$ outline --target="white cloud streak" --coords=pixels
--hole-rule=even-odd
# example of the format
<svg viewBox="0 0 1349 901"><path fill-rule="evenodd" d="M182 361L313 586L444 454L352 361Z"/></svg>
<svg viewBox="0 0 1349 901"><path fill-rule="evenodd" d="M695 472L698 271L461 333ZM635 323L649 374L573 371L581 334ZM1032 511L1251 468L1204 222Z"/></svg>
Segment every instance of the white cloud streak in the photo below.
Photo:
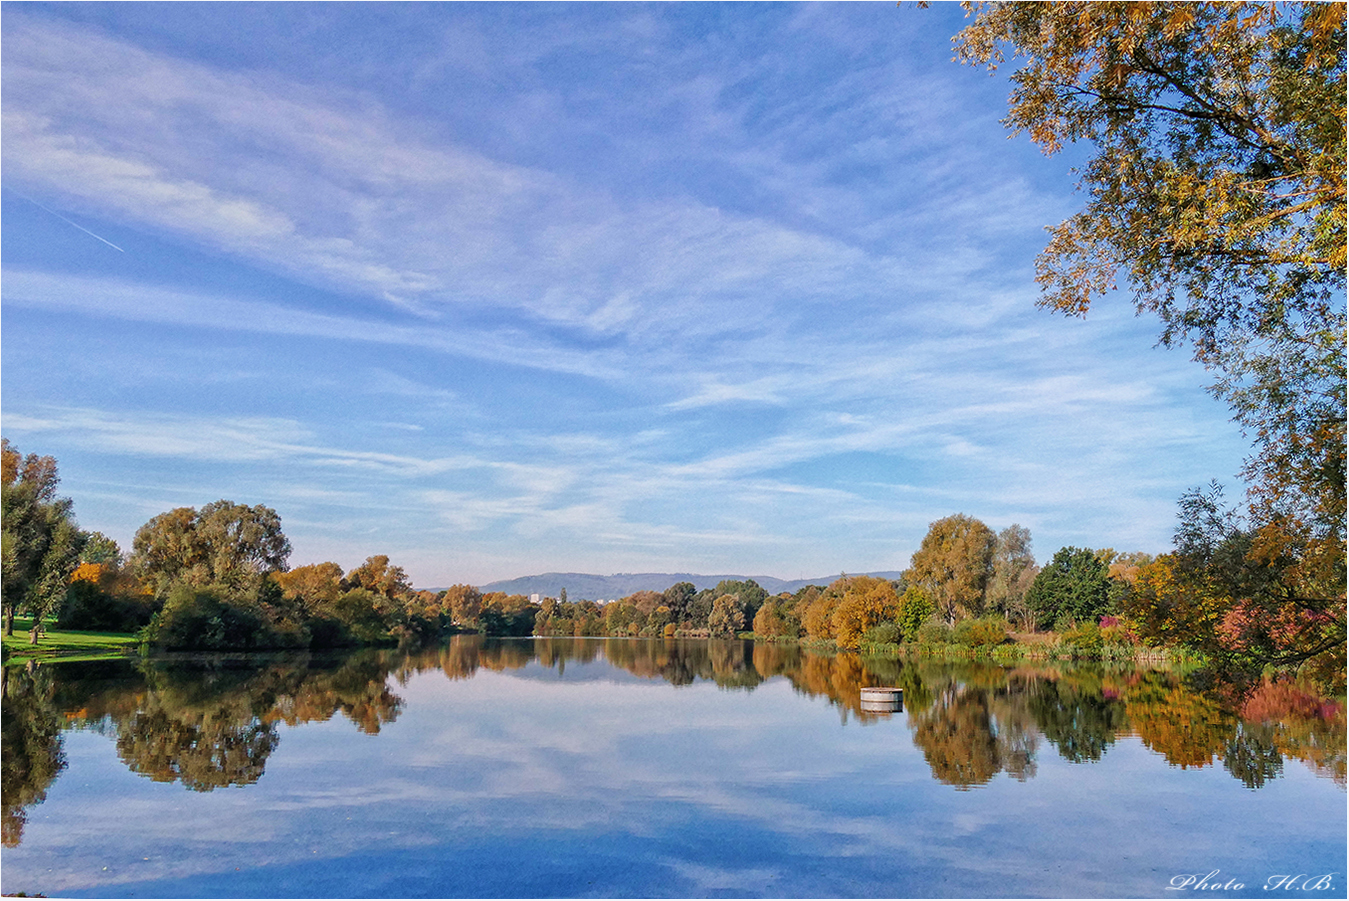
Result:
<svg viewBox="0 0 1349 901"><path fill-rule="evenodd" d="M110 321L145 335L175 364L154 366L133 354L73 356L65 382L30 374L7 390L5 428L94 456L151 460L211 485L250 484L291 500L315 547L353 547L372 530L427 566L426 582L518 575L522 554L542 568L704 568L730 571L798 564L822 571L902 565L928 522L956 507L1003 525L1011 518L1063 540L1156 548L1170 527L1169 491L1230 471L1233 443L1195 393L1196 371L1147 351L1144 331L1120 314L1069 324L1034 314L1027 262L1042 223L1060 218L1068 202L988 149L990 117L973 117L962 84L876 50L865 30L806 8L781 15L748 55L725 41L685 42L656 10L616 10L600 26L563 31L533 22L507 40L463 16L434 55L400 61L412 92L494 72L501 104L449 124L407 113L390 95L173 56L23 10L6 10L3 143L5 181L47 201L243 268L279 274L270 291L236 289L225 281L7 260L3 280L7 335L59 321L96 335ZM289 339L294 360L206 359L222 333L243 346L270 335ZM607 65L562 85L550 83L545 66L559 54L603 53ZM829 75L800 90L802 45L838 48ZM248 399L244 386L294 384L285 416ZM449 572L434 541L447 545L490 572ZM548 150L589 136L602 143L598 160ZM340 421L302 393L300 385L344 398ZM121 389L120 402L69 375L77 370ZM473 390L438 373L439 362L458 373L475 364ZM110 507L125 478L89 485ZM228 416L194 393L234 399ZM343 369L350 348L365 350L354 372ZM288 297L295 282L323 289ZM369 520L351 513L364 496Z"/></svg>

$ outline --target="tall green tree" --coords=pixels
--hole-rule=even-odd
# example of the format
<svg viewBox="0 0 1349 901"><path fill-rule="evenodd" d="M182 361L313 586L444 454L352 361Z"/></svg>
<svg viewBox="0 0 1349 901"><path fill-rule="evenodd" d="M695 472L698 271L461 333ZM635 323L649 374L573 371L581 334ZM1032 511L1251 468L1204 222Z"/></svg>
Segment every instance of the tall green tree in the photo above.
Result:
<svg viewBox="0 0 1349 901"><path fill-rule="evenodd" d="M895 620L900 629L902 641L916 642L920 627L935 613L935 606L925 591L917 585L908 585L899 600Z"/></svg>
<svg viewBox="0 0 1349 901"><path fill-rule="evenodd" d="M747 580L723 580L712 590L714 598L729 594L737 597L741 605L744 622L751 623L768 595L767 591L751 578Z"/></svg>
<svg viewBox="0 0 1349 901"><path fill-rule="evenodd" d="M1040 623L1050 626L1065 625L1069 622L1094 623L1108 610L1109 596L1108 566L1095 551L1073 547L1065 547L1057 551L1051 561L1039 572L1031 586L1027 596L1028 605L1036 614Z"/></svg>
<svg viewBox="0 0 1349 901"><path fill-rule="evenodd" d="M79 557L81 563L88 563L99 564L114 569L120 568L125 562L124 556L116 541L100 532L87 533Z"/></svg>
<svg viewBox="0 0 1349 901"><path fill-rule="evenodd" d="M670 610L671 622L682 623L687 619L697 591L693 584L685 581L681 581L667 588L663 593L664 603Z"/></svg>
<svg viewBox="0 0 1349 901"><path fill-rule="evenodd" d="M1243 470L1249 484L1253 562L1278 568L1289 593L1311 612L1344 621L1346 485L1345 255L1346 249L1346 18L1342 3L966 3L975 20L954 39L959 59L993 69L1010 58L1017 61L1006 124L1052 154L1071 141L1095 148L1081 172L1085 208L1054 228L1037 267L1045 307L1078 316L1122 282L1138 309L1160 317L1163 345L1191 345L1196 359L1217 376L1209 390L1225 402L1255 447Z"/></svg>
<svg viewBox="0 0 1349 901"><path fill-rule="evenodd" d="M59 607L86 540L73 518L71 500L56 495L59 480L55 458L21 454L4 438L0 450L0 500L3 534L0 540L0 595L3 605L5 635L12 635L14 616L19 609L28 609L34 620L31 637L35 644L41 631L42 618Z"/></svg>

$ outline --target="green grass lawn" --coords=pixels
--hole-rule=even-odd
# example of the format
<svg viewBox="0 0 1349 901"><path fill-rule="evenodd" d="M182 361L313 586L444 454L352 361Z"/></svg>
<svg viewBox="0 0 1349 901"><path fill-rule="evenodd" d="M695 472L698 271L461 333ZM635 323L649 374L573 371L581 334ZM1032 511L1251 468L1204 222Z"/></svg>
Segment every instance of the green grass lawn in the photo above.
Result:
<svg viewBox="0 0 1349 901"><path fill-rule="evenodd" d="M3 636L5 665L24 663L30 660L87 660L126 656L136 649L138 642L134 634L120 633L45 630L36 645L30 643L31 618L16 616L13 636Z"/></svg>

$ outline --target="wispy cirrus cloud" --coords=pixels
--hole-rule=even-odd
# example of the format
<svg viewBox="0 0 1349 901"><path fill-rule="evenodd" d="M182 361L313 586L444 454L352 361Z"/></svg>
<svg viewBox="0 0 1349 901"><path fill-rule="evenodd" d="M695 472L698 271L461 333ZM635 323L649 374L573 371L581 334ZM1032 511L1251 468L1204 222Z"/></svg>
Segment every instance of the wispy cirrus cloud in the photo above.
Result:
<svg viewBox="0 0 1349 901"><path fill-rule="evenodd" d="M312 445L312 433L295 421L266 417L198 417L167 414L117 413L91 409L51 409L37 415L14 413L6 415L6 427L18 433L38 435L49 432L60 432L97 449L112 453L232 463L302 459L310 465L329 467L355 467L412 475L423 475L480 466L482 462L465 456L427 459L370 451Z"/></svg>
<svg viewBox="0 0 1349 901"><path fill-rule="evenodd" d="M4 126L6 178L104 216L123 217L319 285L381 297L430 316L444 305L508 307L544 321L602 335L702 334L758 326L781 300L833 294L858 285L856 272L883 273L888 264L832 238L692 202L625 201L543 171L502 163L441 141L434 144L374 106L348 97L319 96L301 86L217 71L81 31L25 18L7 30Z"/></svg>
<svg viewBox="0 0 1349 901"><path fill-rule="evenodd" d="M931 519L957 510L1030 527L1056 541L1156 548L1168 532L1172 499L1183 486L1234 470L1236 444L1182 359L1149 353L1151 333L1120 310L1072 324L1035 313L1030 263L1046 225L1072 208L1067 181L997 126L1003 86L965 78L949 62L943 25L877 8L475 7L388 7L366 33L337 13L282 37L274 20L304 13L231 8L198 14L250 25L199 44L167 28L116 27L126 12L99 11L102 29L47 7L6 8L3 96L4 183L128 249L95 259L29 220L33 236L11 229L4 267L7 432L51 447L123 537L134 531L132 496L158 477L178 504L242 492L284 504L299 547L320 556L366 556L372 534L434 582L519 575L522 569L794 569L793 575L902 566ZM264 53L267 39L295 50Z"/></svg>
<svg viewBox="0 0 1349 901"><path fill-rule="evenodd" d="M258 299L102 277L9 268L4 271L6 303L47 310L75 312L90 316L198 328L422 348L465 357L607 379L620 379L623 371L593 354L562 353L546 335L524 334L510 325L468 331L455 325L393 320L366 315L308 310Z"/></svg>

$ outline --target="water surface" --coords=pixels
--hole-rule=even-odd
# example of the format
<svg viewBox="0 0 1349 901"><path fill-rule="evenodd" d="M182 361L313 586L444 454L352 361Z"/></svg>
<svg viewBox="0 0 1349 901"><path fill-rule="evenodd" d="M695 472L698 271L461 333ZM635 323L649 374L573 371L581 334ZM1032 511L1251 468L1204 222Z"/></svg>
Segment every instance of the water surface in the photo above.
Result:
<svg viewBox="0 0 1349 901"><path fill-rule="evenodd" d="M79 897L472 897L671 896L876 897L1175 896L1187 877L1232 887L1220 896L1345 896L1345 707L1284 683L1215 687L1160 669L908 662L811 655L796 648L738 642L542 639L503 642L459 637L445 647L421 651L366 651L328 657L205 658L54 665L5 672L3 891ZM859 692L868 684L904 687L904 710L888 715L862 712ZM1268 890L1272 877L1301 875L1299 882Z"/></svg>

